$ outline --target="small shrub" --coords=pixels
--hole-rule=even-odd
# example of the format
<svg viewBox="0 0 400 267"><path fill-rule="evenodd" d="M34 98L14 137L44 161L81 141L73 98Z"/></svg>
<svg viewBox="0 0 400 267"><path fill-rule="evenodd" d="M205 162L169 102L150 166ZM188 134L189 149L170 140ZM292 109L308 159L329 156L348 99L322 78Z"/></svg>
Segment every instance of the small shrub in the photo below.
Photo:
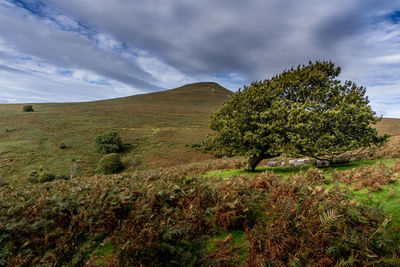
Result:
<svg viewBox="0 0 400 267"><path fill-rule="evenodd" d="M68 175L62 174L55 177L57 178L55 179L60 180L69 180L70 177Z"/></svg>
<svg viewBox="0 0 400 267"><path fill-rule="evenodd" d="M67 145L63 142L62 141L59 145L59 148L64 149L68 148L67 147Z"/></svg>
<svg viewBox="0 0 400 267"><path fill-rule="evenodd" d="M51 181L55 180L56 176L53 174L42 171L39 175L38 178L38 182L42 183Z"/></svg>
<svg viewBox="0 0 400 267"><path fill-rule="evenodd" d="M40 182L38 181L39 175L40 174L36 171L32 171L29 175L28 180L29 182L34 184Z"/></svg>
<svg viewBox="0 0 400 267"><path fill-rule="evenodd" d="M123 167L123 165L118 154L114 153L110 153L112 154L108 154L102 157L98 164L97 172L99 173L106 174L118 173Z"/></svg>
<svg viewBox="0 0 400 267"><path fill-rule="evenodd" d="M33 112L34 110L32 105L27 105L23 106L23 112Z"/></svg>
<svg viewBox="0 0 400 267"><path fill-rule="evenodd" d="M118 133L113 131L96 137L95 139L95 143L97 151L104 154L121 152L122 148L122 142L120 137Z"/></svg>

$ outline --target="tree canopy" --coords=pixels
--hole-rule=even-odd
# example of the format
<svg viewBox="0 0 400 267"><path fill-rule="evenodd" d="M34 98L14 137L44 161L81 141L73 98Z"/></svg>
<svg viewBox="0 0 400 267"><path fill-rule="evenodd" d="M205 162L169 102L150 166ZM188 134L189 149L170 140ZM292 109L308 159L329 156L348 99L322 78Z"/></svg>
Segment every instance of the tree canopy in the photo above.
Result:
<svg viewBox="0 0 400 267"><path fill-rule="evenodd" d="M340 67L335 66L332 62L323 62L317 61L291 68L265 81L256 81L231 96L225 104L217 111L211 115L210 128L215 131L208 139L206 144L218 154L230 156L239 155L248 157L249 161L246 168L252 171L262 159L276 157L284 153L291 155L299 155L317 158L331 159L347 152L382 144L388 139L388 135L378 136L376 129L370 126L379 120L369 105L366 89L350 81L342 82L337 79L341 71Z"/></svg>

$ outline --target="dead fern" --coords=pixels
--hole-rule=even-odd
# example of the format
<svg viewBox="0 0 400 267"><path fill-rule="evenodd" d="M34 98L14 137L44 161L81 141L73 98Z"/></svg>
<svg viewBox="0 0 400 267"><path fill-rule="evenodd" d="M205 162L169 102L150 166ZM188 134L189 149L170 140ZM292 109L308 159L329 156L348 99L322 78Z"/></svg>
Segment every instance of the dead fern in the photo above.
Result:
<svg viewBox="0 0 400 267"><path fill-rule="evenodd" d="M321 215L320 216L320 220L323 227L327 227L328 228L334 226L335 224L341 216L342 215L337 214L337 212L333 209L331 209L326 211Z"/></svg>

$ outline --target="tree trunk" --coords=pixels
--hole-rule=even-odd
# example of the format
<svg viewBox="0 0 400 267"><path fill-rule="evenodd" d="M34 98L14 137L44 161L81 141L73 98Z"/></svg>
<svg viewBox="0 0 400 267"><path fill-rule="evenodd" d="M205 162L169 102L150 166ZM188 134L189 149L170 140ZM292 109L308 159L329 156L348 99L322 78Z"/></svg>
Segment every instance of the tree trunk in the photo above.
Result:
<svg viewBox="0 0 400 267"><path fill-rule="evenodd" d="M254 172L256 167L264 158L265 157L259 156L254 156L250 157L245 167L246 172L247 171Z"/></svg>

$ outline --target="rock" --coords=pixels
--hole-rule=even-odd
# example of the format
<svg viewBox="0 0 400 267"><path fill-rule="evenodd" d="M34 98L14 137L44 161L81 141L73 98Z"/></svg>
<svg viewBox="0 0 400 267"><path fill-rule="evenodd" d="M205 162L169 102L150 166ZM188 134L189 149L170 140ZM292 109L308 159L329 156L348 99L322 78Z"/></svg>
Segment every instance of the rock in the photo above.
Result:
<svg viewBox="0 0 400 267"><path fill-rule="evenodd" d="M268 163L267 161L267 166L270 167L275 167L279 165L278 162L279 161L269 161Z"/></svg>
<svg viewBox="0 0 400 267"><path fill-rule="evenodd" d="M307 159L300 159L296 160L289 160L289 166L293 167L302 166L306 165L308 161Z"/></svg>
<svg viewBox="0 0 400 267"><path fill-rule="evenodd" d="M330 161L328 160L317 160L316 162L316 166L319 167L329 166L330 165Z"/></svg>

